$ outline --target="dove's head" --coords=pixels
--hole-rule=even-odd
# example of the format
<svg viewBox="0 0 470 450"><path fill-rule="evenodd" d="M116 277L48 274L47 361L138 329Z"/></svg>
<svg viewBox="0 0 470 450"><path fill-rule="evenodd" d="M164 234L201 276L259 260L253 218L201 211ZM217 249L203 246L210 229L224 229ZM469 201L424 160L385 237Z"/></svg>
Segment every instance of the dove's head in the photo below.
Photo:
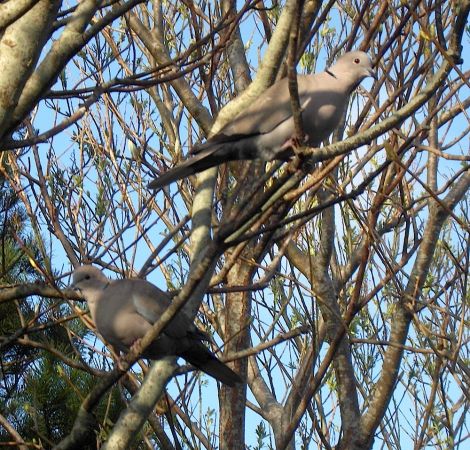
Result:
<svg viewBox="0 0 470 450"><path fill-rule="evenodd" d="M357 86L363 79L369 76L375 78L376 75L373 69L372 61L366 53L361 51L351 51L353 52L348 52L341 56L329 70L336 77L339 79L347 79L353 88Z"/></svg>
<svg viewBox="0 0 470 450"><path fill-rule="evenodd" d="M101 290L109 284L108 278L97 268L90 265L85 265L76 269L73 273L73 281L71 287L80 292L88 301L88 294L95 292L93 291Z"/></svg>

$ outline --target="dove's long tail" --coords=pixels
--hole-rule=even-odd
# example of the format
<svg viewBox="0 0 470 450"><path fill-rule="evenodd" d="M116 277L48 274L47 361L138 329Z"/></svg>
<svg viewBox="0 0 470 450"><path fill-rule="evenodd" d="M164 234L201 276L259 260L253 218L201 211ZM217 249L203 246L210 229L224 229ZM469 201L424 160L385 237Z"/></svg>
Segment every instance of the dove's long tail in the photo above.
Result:
<svg viewBox="0 0 470 450"><path fill-rule="evenodd" d="M236 159L231 153L230 145L213 145L199 152L192 157L186 160L164 173L160 176L149 183L148 188L151 189L159 189L175 181L203 171L210 168L231 160Z"/></svg>
<svg viewBox="0 0 470 450"><path fill-rule="evenodd" d="M182 354L179 355L197 368L216 379L222 383L229 386L233 386L237 383L243 382L242 380L238 375L222 362L203 344L199 342Z"/></svg>

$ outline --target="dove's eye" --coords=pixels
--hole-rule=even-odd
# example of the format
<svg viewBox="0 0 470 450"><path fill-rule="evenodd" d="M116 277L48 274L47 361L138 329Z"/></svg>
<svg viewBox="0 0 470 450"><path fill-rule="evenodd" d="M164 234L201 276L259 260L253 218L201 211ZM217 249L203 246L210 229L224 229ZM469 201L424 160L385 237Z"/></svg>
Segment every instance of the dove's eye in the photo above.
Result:
<svg viewBox="0 0 470 450"><path fill-rule="evenodd" d="M359 64L360 63L360 59L359 58L355 58L354 61L355 64Z"/></svg>

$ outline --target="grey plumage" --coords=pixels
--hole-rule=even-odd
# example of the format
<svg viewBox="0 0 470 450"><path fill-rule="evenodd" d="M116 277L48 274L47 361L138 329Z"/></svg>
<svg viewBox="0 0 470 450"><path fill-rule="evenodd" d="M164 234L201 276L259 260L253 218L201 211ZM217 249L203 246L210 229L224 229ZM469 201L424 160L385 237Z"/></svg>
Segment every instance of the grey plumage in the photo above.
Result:
<svg viewBox="0 0 470 450"><path fill-rule="evenodd" d="M88 303L91 315L98 331L105 340L121 351L126 352L139 339L143 337L170 304L171 300L166 293L147 281L138 279L110 280L97 268L89 265L79 267L74 271L72 287L79 291ZM173 355L182 357L199 369L203 371L225 384L231 386L241 381L240 377L217 358L201 341L210 340L207 335L197 328L184 313L180 312L172 320L163 331L150 345L144 352L142 356L152 359Z"/></svg>
<svg viewBox="0 0 470 450"><path fill-rule="evenodd" d="M287 80L283 79L273 85L261 94L259 98L230 122L218 133L199 146L193 148L193 156L169 170L151 182L148 187L152 189L158 189L174 181L202 171L228 161L258 159L269 161L275 159L287 160L292 154L292 149L289 143L295 132ZM347 106L351 93L365 77L374 76L371 60L366 53L359 51L345 53L329 70L312 75L297 75L299 98L306 141L308 146L317 146L336 129Z"/></svg>

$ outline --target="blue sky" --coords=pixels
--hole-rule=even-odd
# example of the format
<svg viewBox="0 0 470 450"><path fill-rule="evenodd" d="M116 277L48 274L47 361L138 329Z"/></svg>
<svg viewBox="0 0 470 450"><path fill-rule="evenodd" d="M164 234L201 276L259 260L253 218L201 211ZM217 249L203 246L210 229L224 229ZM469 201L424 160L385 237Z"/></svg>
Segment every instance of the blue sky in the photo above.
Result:
<svg viewBox="0 0 470 450"><path fill-rule="evenodd" d="M74 126L57 136L52 140L54 148L59 159L59 166L66 169L70 166L71 155L78 155L77 147L71 142L71 135L77 130ZM51 240L54 269L67 271L72 268L60 244L50 236ZM41 132L47 130L56 119L51 111L42 103L39 108L34 123ZM259 416L248 409L247 416L247 442L254 445L256 438L254 425L259 423ZM248 53L249 62L253 67L257 67L259 59L263 55L264 47L253 38ZM133 259L135 268L139 269L149 255L149 249L144 242L140 241L135 247L136 251ZM93 169L89 174L89 178L84 184L84 189L90 192L90 199L95 201L97 193L96 183L99 177ZM440 167L440 181L444 182L451 172L460 166L460 163L444 161ZM123 135L113 136L116 149L125 154L130 155L128 145L127 137ZM204 402L201 406L201 412L212 408L217 409L215 390L211 388L208 392L213 392L204 398ZM159 243L165 232L165 228L162 224L151 229L151 237L155 245ZM154 271L148 279L160 287L165 288L165 279L160 271ZM461 117L453 123L450 133L456 135L463 128L469 124ZM244 22L242 26L242 35L246 37L257 36L252 32L253 24L251 19ZM402 410L410 410L410 424L414 423L412 416L414 406L408 397L404 396L402 400ZM49 161L48 144L39 145L43 166L46 167ZM67 75L69 79L69 87L74 84L73 79L78 77L77 68L70 64L67 69ZM139 132L138 125L131 123L136 114L128 104L125 115L130 125L135 127L135 131ZM467 42L464 46L463 57L465 61L462 70L468 70L469 66L470 51L467 38ZM323 47L319 52L316 70L323 70L326 51ZM176 285L184 281L186 274L175 271L173 280ZM458 153L464 153L469 150L464 148L465 140L450 151ZM131 230L126 235L124 240L128 244L133 242L136 238L135 232ZM364 89L369 90L372 84L372 80L366 80L362 85ZM330 28L340 29L333 14ZM404 449L409 440L404 432L402 436ZM381 92L378 101L382 102L386 96L386 92ZM463 95L469 96L470 88L462 89ZM326 398L329 394L326 386L321 394ZM283 388L280 384L278 395L282 398ZM176 391L171 383L169 389L176 396ZM381 448L381 441L376 440L376 448ZM136 208L140 206L136 197L134 201ZM449 392L455 389L455 385L449 385ZM108 237L112 237L112 230L107 230ZM116 67L113 62L110 66L111 72ZM396 399L401 399L399 387ZM160 193L156 200L163 202ZM93 85L93 80L89 80L87 85ZM176 192L176 187L172 186L171 191ZM332 422L338 425L338 418ZM254 401L253 397L249 394L250 401ZM184 129L181 138L185 139ZM456 388L455 395L457 396L459 392ZM175 261L176 269L179 261ZM385 159L385 154L380 155ZM366 151L363 149L358 152ZM213 384L212 379L209 383Z"/></svg>

